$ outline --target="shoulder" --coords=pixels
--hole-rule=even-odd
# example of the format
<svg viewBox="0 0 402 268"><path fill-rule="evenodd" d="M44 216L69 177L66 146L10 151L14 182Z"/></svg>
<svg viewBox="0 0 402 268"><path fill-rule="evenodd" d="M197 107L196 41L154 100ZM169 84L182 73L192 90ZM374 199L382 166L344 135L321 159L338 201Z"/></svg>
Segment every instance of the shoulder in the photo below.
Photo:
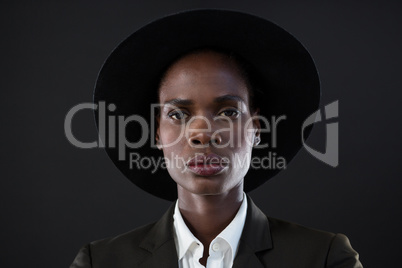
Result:
<svg viewBox="0 0 402 268"><path fill-rule="evenodd" d="M317 243L330 243L333 238L334 238L335 234L333 233L311 228L306 227L298 224L275 218L267 217L268 219L269 225L273 239L278 238L282 241L288 241L289 239L294 242L305 243L306 238Z"/></svg>
<svg viewBox="0 0 402 268"><path fill-rule="evenodd" d="M125 259L129 256L136 260L140 260L145 257L150 253L143 249L140 245L141 243L155 225L157 223L152 223L137 228L125 233L116 236L95 241L89 243L90 252L93 260L103 261L106 256L109 258L115 258L120 260Z"/></svg>
<svg viewBox="0 0 402 268"><path fill-rule="evenodd" d="M144 225L122 234L116 236L94 241L88 245L93 249L101 250L103 249L118 248L130 246L131 247L137 247L150 230L152 229L155 223Z"/></svg>
<svg viewBox="0 0 402 268"><path fill-rule="evenodd" d="M136 267L143 262L151 257L155 249L163 248L167 245L170 246L173 240L173 231L172 227L174 206L173 203L163 216L156 222L142 226L117 236L95 241L84 246L79 252L70 268L95 268L112 267L116 268L125 267Z"/></svg>
<svg viewBox="0 0 402 268"><path fill-rule="evenodd" d="M80 249L80 250L70 268L108 267L125 267L128 263L134 267L138 263L149 255L149 252L141 248L140 244L150 231L154 227L155 223L142 226L125 233L112 237L91 242Z"/></svg>
<svg viewBox="0 0 402 268"><path fill-rule="evenodd" d="M292 254L293 258L306 261L311 264L311 267L315 267L313 263L318 266L322 265L322 267L333 267L332 265L337 265L342 264L342 267L362 267L358 259L358 254L352 247L347 237L343 234L339 233L337 234L303 226L298 224L274 218L268 217L268 221L270 227L273 245L273 252L282 255L283 253Z"/></svg>

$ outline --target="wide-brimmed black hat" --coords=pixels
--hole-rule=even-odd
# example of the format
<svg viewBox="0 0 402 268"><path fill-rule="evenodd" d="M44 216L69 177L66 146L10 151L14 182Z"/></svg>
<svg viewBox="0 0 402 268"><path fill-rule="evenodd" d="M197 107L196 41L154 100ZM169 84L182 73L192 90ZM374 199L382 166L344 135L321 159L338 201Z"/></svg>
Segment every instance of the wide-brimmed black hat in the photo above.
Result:
<svg viewBox="0 0 402 268"><path fill-rule="evenodd" d="M308 52L299 41L286 31L271 22L255 16L238 12L221 10L194 10L171 15L152 22L138 30L118 45L106 60L99 74L94 93L94 101L98 108L95 114L98 128L108 155L125 176L140 188L156 196L169 200L177 199L177 187L165 167L156 161L163 158L163 153L155 148L151 148L153 129L148 128L153 120L151 103L157 103L157 90L162 75L170 64L186 53L205 48L213 48L238 55L251 66L255 76L259 78L258 93L255 97L261 115L271 120L271 116L287 116L278 125L276 131L277 145L273 149L271 133L261 133L261 141L271 145L266 149L253 149L253 156L270 162L271 168L251 168L244 179L245 192L255 189L279 172L284 166L279 167L273 164L281 157L288 163L302 147L302 127L304 120L318 108L320 96L319 78L313 61ZM130 148L117 140L123 136L129 141L137 144L136 148ZM305 139L311 130L306 130L304 134Z"/></svg>

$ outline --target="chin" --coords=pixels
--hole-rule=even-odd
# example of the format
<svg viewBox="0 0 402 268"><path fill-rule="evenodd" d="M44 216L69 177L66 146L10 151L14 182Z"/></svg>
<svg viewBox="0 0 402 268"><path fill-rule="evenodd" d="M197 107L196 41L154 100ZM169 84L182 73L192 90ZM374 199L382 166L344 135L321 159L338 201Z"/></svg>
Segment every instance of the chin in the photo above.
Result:
<svg viewBox="0 0 402 268"><path fill-rule="evenodd" d="M210 177L199 177L195 178L192 178L190 183L187 183L190 181L186 181L186 183L178 183L183 190L192 194L199 195L217 195L221 194L225 192L225 188L223 184L219 181Z"/></svg>
<svg viewBox="0 0 402 268"><path fill-rule="evenodd" d="M231 189L236 188L235 184L231 187L226 183L225 183L221 180L215 179L217 178L205 177L200 177L194 181L187 189L189 191L194 194L201 195L219 195L230 192Z"/></svg>

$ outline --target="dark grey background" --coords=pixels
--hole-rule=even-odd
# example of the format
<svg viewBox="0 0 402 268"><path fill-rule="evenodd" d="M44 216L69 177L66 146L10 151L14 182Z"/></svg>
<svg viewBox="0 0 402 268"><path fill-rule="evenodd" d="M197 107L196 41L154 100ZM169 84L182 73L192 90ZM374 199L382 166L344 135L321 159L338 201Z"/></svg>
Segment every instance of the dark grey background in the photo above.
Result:
<svg viewBox="0 0 402 268"><path fill-rule="evenodd" d="M1 108L1 174L0 267L68 267L81 246L90 241L119 234L159 218L170 203L143 193L122 176L101 149L82 150L72 146L65 137L63 126L66 113L76 104L91 101L93 86L99 69L110 51L124 38L143 25L159 17L182 10L196 8L224 8L248 12L271 20L291 32L309 49L315 60L321 76L323 94L322 105L339 99L340 111L340 166L332 168L315 159L305 151L301 152L286 170L251 194L254 200L267 214L312 227L347 234L366 267L397 267L399 262L402 220L401 173L400 153L402 136L400 119L401 85L401 4L396 1L309 1L184 1L149 1L145 4L134 1L105 2L101 1L67 3L51 1L16 3L2 3L0 8L1 32ZM73 121L73 131L77 137L86 141L94 140L97 135L91 112L83 111ZM317 126L311 143L320 144L325 134L323 127Z"/></svg>

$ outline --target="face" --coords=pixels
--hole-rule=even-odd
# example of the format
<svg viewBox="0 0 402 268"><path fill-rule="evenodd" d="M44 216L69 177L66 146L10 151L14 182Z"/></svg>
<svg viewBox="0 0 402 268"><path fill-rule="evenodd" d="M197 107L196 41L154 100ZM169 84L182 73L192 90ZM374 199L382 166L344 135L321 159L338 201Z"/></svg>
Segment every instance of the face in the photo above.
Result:
<svg viewBox="0 0 402 268"><path fill-rule="evenodd" d="M171 66L165 75L159 90L159 97L161 108L157 133L157 142L162 150L167 161L168 172L178 186L179 195L183 192L200 195L215 195L224 194L235 188L243 189L243 180L249 168L253 143L258 135L259 124L257 120L253 120L249 105L249 92L245 82L235 63L231 61L224 55L212 51L191 54L181 59Z"/></svg>

